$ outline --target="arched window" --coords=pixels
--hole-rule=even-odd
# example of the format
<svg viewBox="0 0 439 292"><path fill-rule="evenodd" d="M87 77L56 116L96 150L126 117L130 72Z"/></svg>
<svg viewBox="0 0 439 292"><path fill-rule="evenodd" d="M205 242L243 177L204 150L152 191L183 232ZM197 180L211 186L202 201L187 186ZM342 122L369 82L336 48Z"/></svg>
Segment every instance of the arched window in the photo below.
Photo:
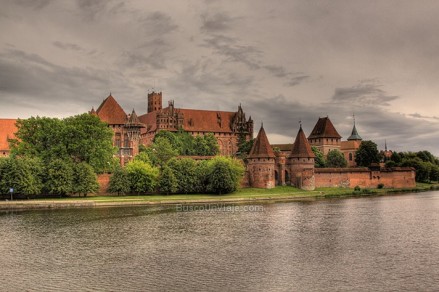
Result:
<svg viewBox="0 0 439 292"><path fill-rule="evenodd" d="M352 153L349 153L349 161L352 161L353 159L353 157Z"/></svg>

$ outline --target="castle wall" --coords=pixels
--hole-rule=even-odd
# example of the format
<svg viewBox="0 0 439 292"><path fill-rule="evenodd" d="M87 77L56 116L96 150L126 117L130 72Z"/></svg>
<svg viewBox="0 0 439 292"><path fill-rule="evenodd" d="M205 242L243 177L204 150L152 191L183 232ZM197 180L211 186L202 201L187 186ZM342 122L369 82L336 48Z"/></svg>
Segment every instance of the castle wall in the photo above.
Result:
<svg viewBox="0 0 439 292"><path fill-rule="evenodd" d="M275 169L275 163L274 158L253 158L248 160L247 170L246 174L249 186L256 188L275 188L275 177L274 173Z"/></svg>
<svg viewBox="0 0 439 292"><path fill-rule="evenodd" d="M109 183L111 175L109 174L100 174L97 176L98 184L99 182L99 187L98 194L101 195L106 194L109 186Z"/></svg>
<svg viewBox="0 0 439 292"><path fill-rule="evenodd" d="M342 168L338 169L334 168L328 168L324 169L315 169L315 181L316 187L348 187L353 188L357 186L364 188L377 188L379 184L383 184L385 188L408 188L416 186L415 177L415 171L411 168L396 168L389 170L373 171L366 168Z"/></svg>

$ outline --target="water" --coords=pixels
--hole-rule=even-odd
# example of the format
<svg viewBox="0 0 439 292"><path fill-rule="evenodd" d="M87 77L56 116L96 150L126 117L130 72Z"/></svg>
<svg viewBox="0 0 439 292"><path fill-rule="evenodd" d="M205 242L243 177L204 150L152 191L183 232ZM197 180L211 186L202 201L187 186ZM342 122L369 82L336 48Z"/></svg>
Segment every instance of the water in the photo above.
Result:
<svg viewBox="0 0 439 292"><path fill-rule="evenodd" d="M0 212L0 291L238 291L434 291L439 289L439 192L380 197L340 199L263 205L263 212L225 212L219 211L189 212L141 207L129 208L99 208L95 209L12 212Z"/></svg>

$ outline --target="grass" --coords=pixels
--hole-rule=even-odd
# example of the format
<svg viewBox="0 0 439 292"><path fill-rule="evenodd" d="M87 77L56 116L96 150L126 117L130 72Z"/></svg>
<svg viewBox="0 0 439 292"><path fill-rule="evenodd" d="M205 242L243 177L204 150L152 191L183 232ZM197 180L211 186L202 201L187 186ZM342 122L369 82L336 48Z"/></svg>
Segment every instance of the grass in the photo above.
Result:
<svg viewBox="0 0 439 292"><path fill-rule="evenodd" d="M242 188L233 193L224 195L206 194L184 194L162 195L158 194L146 195L112 196L64 197L66 198L46 198L31 200L32 201L93 201L97 203L114 202L153 202L192 201L207 201L218 202L229 200L256 200L260 199L267 200L298 199L342 197L349 196L360 196L379 195L392 193L411 192L425 191L435 189L439 189L439 183L430 184L426 183L418 183L416 188L406 189L363 189L356 191L351 188L342 188L338 187L326 188L318 188L313 191L305 191L289 186L278 186L272 189Z"/></svg>

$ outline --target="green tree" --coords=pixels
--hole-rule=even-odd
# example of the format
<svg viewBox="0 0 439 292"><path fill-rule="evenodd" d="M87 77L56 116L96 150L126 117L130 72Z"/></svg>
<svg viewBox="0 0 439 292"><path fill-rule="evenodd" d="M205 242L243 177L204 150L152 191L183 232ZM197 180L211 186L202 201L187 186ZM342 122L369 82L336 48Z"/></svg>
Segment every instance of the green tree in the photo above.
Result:
<svg viewBox="0 0 439 292"><path fill-rule="evenodd" d="M56 118L38 117L32 117L28 119L19 119L16 124L18 129L15 135L17 138L10 141L11 152L11 156L17 156L38 157L45 163L57 158L63 159L67 159L68 155L65 143L64 142L64 137L66 132L65 125L62 120Z"/></svg>
<svg viewBox="0 0 439 292"><path fill-rule="evenodd" d="M198 161L196 167L195 171L195 175L196 179L195 178L194 192L197 193L204 193L208 192L207 187L208 181L209 167L209 160L200 160L202 161Z"/></svg>
<svg viewBox="0 0 439 292"><path fill-rule="evenodd" d="M230 158L218 156L209 161L209 173L207 179L207 190L212 193L223 194L234 192L238 187L243 175L244 171L244 167L238 160Z"/></svg>
<svg viewBox="0 0 439 292"><path fill-rule="evenodd" d="M161 170L160 177L159 175L158 187L160 192L167 194L174 193L177 191L178 183L176 178L172 170L172 169L165 165Z"/></svg>
<svg viewBox="0 0 439 292"><path fill-rule="evenodd" d="M153 142L154 142L159 138L164 138L168 140L171 145L173 149L177 150L177 151L181 156L182 148L183 144L179 134L168 131L160 130L155 136Z"/></svg>
<svg viewBox="0 0 439 292"><path fill-rule="evenodd" d="M372 163L379 163L381 159L377 147L376 143L375 143L371 141L362 141L359 148L356 152L356 156L355 159L357 166L369 167Z"/></svg>
<svg viewBox="0 0 439 292"><path fill-rule="evenodd" d="M196 192L197 188L197 174L196 172L197 164L195 160L191 158L174 158L169 161L168 165L172 170L177 180L178 184L178 192L187 194L188 193L192 193Z"/></svg>
<svg viewBox="0 0 439 292"><path fill-rule="evenodd" d="M311 148L316 157L315 158L315 167L318 168L322 168L326 167L326 162L324 156L324 155L317 147L313 146Z"/></svg>
<svg viewBox="0 0 439 292"><path fill-rule="evenodd" d="M41 193L42 185L41 177L42 175L42 164L38 159L18 158L9 157L9 158L0 158L0 194L8 194L10 188L14 188L14 194L24 195L27 197Z"/></svg>
<svg viewBox="0 0 439 292"><path fill-rule="evenodd" d="M391 161L395 162L395 164L397 164L401 163L402 159L399 153L397 152L392 152L391 159L390 157Z"/></svg>
<svg viewBox="0 0 439 292"><path fill-rule="evenodd" d="M63 120L66 130L63 138L63 142L71 159L76 163L85 162L92 166L95 171L100 173L104 172L107 167L112 162L115 149L112 144L113 132L109 127L96 116L85 113L80 115L69 117Z"/></svg>
<svg viewBox="0 0 439 292"><path fill-rule="evenodd" d="M430 173L431 167L429 163L423 161L418 157L412 157L410 158L404 158L401 164L401 166L406 167L411 167L415 168L416 172L416 181L421 182L428 182L430 179Z"/></svg>
<svg viewBox="0 0 439 292"><path fill-rule="evenodd" d="M171 158L175 157L179 154L177 149L173 149L171 144L166 138L160 137L156 139L155 138L155 142L148 148L152 149L147 153L150 157L151 161L156 161L157 165L162 166L166 164Z"/></svg>
<svg viewBox="0 0 439 292"><path fill-rule="evenodd" d="M93 169L90 165L85 162L81 162L74 165L73 189L73 193L81 194L85 196L89 193L96 193L99 189L99 184L97 180L97 177Z"/></svg>
<svg viewBox="0 0 439 292"><path fill-rule="evenodd" d="M430 181L439 182L439 166L435 164L432 164L430 174Z"/></svg>
<svg viewBox="0 0 439 292"><path fill-rule="evenodd" d="M65 195L73 191L73 181L74 175L73 170L72 163L67 160L57 159L53 159L47 166L45 171L46 177L45 175L44 189L50 194L57 194L61 196Z"/></svg>
<svg viewBox="0 0 439 292"><path fill-rule="evenodd" d="M343 154L339 150L335 149L330 151L329 152L327 156L327 165L328 167L337 168L342 168L347 166L347 162Z"/></svg>
<svg viewBox="0 0 439 292"><path fill-rule="evenodd" d="M127 173L125 169L119 166L115 170L110 179L108 190L111 193L115 193L118 195L122 195L126 194L130 192L130 181Z"/></svg>
<svg viewBox="0 0 439 292"><path fill-rule="evenodd" d="M207 156L214 156L218 154L219 154L219 147L218 142L214 135L212 133L208 133L204 135L203 138L205 142L206 151L205 154Z"/></svg>
<svg viewBox="0 0 439 292"><path fill-rule="evenodd" d="M24 120L18 120L16 138L10 142L12 156L17 156L38 157L46 164L56 159L71 160L77 163L82 162L86 162L92 166L96 172L104 172L111 164L113 160L114 148L112 144L113 131L97 117L89 114L83 114L61 120L56 118L34 117Z"/></svg>
<svg viewBox="0 0 439 292"><path fill-rule="evenodd" d="M130 183L130 187L131 191L138 194L150 192L154 191L157 184L159 173L158 168L152 166L144 162L137 160L133 160L127 164L126 169Z"/></svg>

